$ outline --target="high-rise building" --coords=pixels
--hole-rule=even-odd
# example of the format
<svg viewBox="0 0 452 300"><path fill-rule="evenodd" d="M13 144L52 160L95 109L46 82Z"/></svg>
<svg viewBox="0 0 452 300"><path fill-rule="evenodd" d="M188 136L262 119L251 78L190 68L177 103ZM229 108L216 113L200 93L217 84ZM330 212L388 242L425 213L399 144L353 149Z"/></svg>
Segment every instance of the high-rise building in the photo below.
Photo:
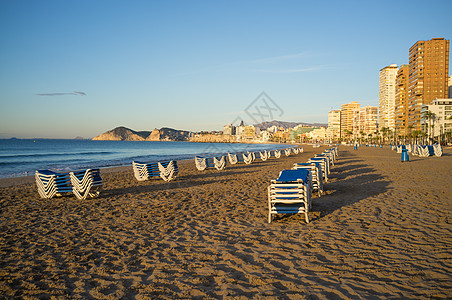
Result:
<svg viewBox="0 0 452 300"><path fill-rule="evenodd" d="M353 120L352 125L353 131L353 138L367 138L371 134L375 134L378 128L378 107L366 105L368 106L362 107L354 111L358 113L353 113Z"/></svg>
<svg viewBox="0 0 452 300"><path fill-rule="evenodd" d="M438 98L443 99L448 97L449 58L449 41L442 38L434 38L428 41L418 41L409 49L409 102L408 125L415 130L421 130L420 122L421 118L421 109L422 105L431 104L429 103Z"/></svg>
<svg viewBox="0 0 452 300"><path fill-rule="evenodd" d="M396 82L395 107L395 134L398 136L406 136L408 133L408 95L409 73L409 65L405 64L400 66L397 73Z"/></svg>
<svg viewBox="0 0 452 300"><path fill-rule="evenodd" d="M351 134L353 134L353 121L356 116L359 112L360 104L355 101L349 102L351 103L341 105L341 128L340 130L341 138L347 138L352 137Z"/></svg>
<svg viewBox="0 0 452 300"><path fill-rule="evenodd" d="M380 70L379 75L379 124L380 128L386 127L393 131L395 128L394 119L395 111L395 106L396 84L396 79L398 68L396 64L392 64Z"/></svg>
<svg viewBox="0 0 452 300"><path fill-rule="evenodd" d="M452 98L452 74L449 78L448 83L448 98Z"/></svg>
<svg viewBox="0 0 452 300"><path fill-rule="evenodd" d="M327 138L331 141L332 141L336 140L340 138L341 118L341 111L339 110L333 110L328 112L328 125L326 133Z"/></svg>
<svg viewBox="0 0 452 300"><path fill-rule="evenodd" d="M378 127L378 107L374 106L370 106L368 105L360 108L359 113L359 127L358 125L360 137L363 133L366 136L370 134L374 134L377 131Z"/></svg>

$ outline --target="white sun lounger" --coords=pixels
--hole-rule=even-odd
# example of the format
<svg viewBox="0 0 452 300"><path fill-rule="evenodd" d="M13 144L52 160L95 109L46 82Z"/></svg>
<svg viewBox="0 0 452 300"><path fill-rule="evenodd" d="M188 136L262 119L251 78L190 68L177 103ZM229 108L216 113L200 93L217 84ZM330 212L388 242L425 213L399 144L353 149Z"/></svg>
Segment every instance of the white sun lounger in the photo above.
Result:
<svg viewBox="0 0 452 300"><path fill-rule="evenodd" d="M434 152L435 156L440 157L442 156L443 152L442 148L440 144L435 144L434 146L433 144Z"/></svg>
<svg viewBox="0 0 452 300"><path fill-rule="evenodd" d="M72 187L69 173L59 173L48 170L37 170L35 173L35 179L38 190L39 195L43 198L51 199L55 196L61 196L67 193L72 193Z"/></svg>
<svg viewBox="0 0 452 300"><path fill-rule="evenodd" d="M324 190L323 189L323 176L322 171L321 162L313 162L311 163L295 163L293 169L307 169L311 171L312 181L312 190L318 192L319 197L321 196Z"/></svg>
<svg viewBox="0 0 452 300"><path fill-rule="evenodd" d="M276 214L288 214L301 213L305 215L306 223L309 223L309 212L311 205L310 186L311 174L309 170L302 169L298 170L282 170L277 180L272 180L270 185L268 188L268 222L271 223Z"/></svg>
<svg viewBox="0 0 452 300"><path fill-rule="evenodd" d="M158 166L160 173L160 177L165 181L170 181L175 179L178 173L178 168L177 161L173 161L165 162L158 162Z"/></svg>
<svg viewBox="0 0 452 300"><path fill-rule="evenodd" d="M247 152L249 153L245 153L241 154L243 155L243 160L245 164L251 164L254 160L255 157L254 156L252 152Z"/></svg>
<svg viewBox="0 0 452 300"><path fill-rule="evenodd" d="M202 171L208 168L214 168L218 170L222 170L224 169L226 165L226 161L224 156L223 156L219 158L214 157L212 158L207 158L196 156L195 159L195 163L198 170Z"/></svg>
<svg viewBox="0 0 452 300"><path fill-rule="evenodd" d="M88 197L97 197L100 193L103 186L103 182L100 173L100 169L88 169L86 170L70 172L70 177L71 183L73 187L73 192L75 196L79 199L84 200Z"/></svg>
<svg viewBox="0 0 452 300"><path fill-rule="evenodd" d="M269 151L268 153L265 149L263 152L259 152L260 159L263 161L266 161L268 159L269 153Z"/></svg>
<svg viewBox="0 0 452 300"><path fill-rule="evenodd" d="M328 182L329 168L327 160L329 158L325 157L315 157L308 160L308 163L319 162L321 163L322 169L323 180L324 182Z"/></svg>
<svg viewBox="0 0 452 300"><path fill-rule="evenodd" d="M168 161L151 163L147 163L135 161L132 164L135 178L139 181L145 181L147 180L161 178L166 181L170 181L175 179L178 173L178 168L177 161Z"/></svg>

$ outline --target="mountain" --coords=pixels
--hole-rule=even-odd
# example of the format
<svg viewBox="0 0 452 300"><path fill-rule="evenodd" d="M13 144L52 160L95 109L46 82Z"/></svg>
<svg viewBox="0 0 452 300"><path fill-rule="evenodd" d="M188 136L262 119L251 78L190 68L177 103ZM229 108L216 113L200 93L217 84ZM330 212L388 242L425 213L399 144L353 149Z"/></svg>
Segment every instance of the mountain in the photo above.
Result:
<svg viewBox="0 0 452 300"><path fill-rule="evenodd" d="M179 130L168 128L155 129L152 131L135 131L131 129L121 126L93 138L93 140L99 140L122 141L187 141L191 133L187 131Z"/></svg>
<svg viewBox="0 0 452 300"><path fill-rule="evenodd" d="M302 125L316 127L327 127L327 124L318 123L314 123L294 122L289 122L273 120L274 121L267 121L257 124L253 125L259 128L262 130L264 130L268 128L273 126L282 127L286 129L292 128L298 125Z"/></svg>

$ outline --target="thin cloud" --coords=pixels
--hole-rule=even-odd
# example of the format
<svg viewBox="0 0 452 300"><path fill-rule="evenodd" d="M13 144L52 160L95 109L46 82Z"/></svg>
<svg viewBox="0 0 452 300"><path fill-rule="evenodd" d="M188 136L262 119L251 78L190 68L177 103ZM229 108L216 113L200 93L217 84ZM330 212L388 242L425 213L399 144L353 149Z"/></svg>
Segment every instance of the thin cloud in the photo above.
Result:
<svg viewBox="0 0 452 300"><path fill-rule="evenodd" d="M250 71L261 73L265 73L282 74L299 73L317 71L322 70L326 68L325 66L315 66L313 67L297 69L277 69L271 70L273 69L256 69Z"/></svg>
<svg viewBox="0 0 452 300"><path fill-rule="evenodd" d="M81 96L85 96L86 94L86 93L79 91L73 91L75 92L67 93L40 93L35 95L40 96L63 96L70 95Z"/></svg>
<svg viewBox="0 0 452 300"><path fill-rule="evenodd" d="M325 54L314 53L305 51L299 53L282 55L256 59L245 60L225 63L199 69L179 73L175 76L184 76L201 74L215 72L228 72L232 71L249 72L270 73L277 74L292 73L311 72L327 68L324 65L304 68L281 69L282 65L292 65L301 64L301 60L323 55ZM256 69L257 67L261 67L260 69ZM275 70L271 68L275 66ZM276 69L278 65L280 68Z"/></svg>
<svg viewBox="0 0 452 300"><path fill-rule="evenodd" d="M270 63L288 60L296 59L306 57L310 55L306 52L302 52L300 53L292 54L277 56L264 58L247 61L245 62L248 63Z"/></svg>

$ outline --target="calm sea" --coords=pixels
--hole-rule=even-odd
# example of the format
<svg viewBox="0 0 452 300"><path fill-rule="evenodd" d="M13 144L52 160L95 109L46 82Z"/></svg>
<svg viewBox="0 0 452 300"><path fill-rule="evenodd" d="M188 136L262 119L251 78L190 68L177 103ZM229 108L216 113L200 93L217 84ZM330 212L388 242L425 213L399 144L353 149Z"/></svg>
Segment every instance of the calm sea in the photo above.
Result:
<svg viewBox="0 0 452 300"><path fill-rule="evenodd" d="M167 160L175 160L192 159L195 155L210 156L228 153L277 149L289 147L287 145L267 144L236 144L214 143L166 142L151 142L103 141L78 140L26 139L0 139L0 178L33 175L37 169L48 169L56 171L66 171L89 168L97 168L130 165L133 160L148 162Z"/></svg>

